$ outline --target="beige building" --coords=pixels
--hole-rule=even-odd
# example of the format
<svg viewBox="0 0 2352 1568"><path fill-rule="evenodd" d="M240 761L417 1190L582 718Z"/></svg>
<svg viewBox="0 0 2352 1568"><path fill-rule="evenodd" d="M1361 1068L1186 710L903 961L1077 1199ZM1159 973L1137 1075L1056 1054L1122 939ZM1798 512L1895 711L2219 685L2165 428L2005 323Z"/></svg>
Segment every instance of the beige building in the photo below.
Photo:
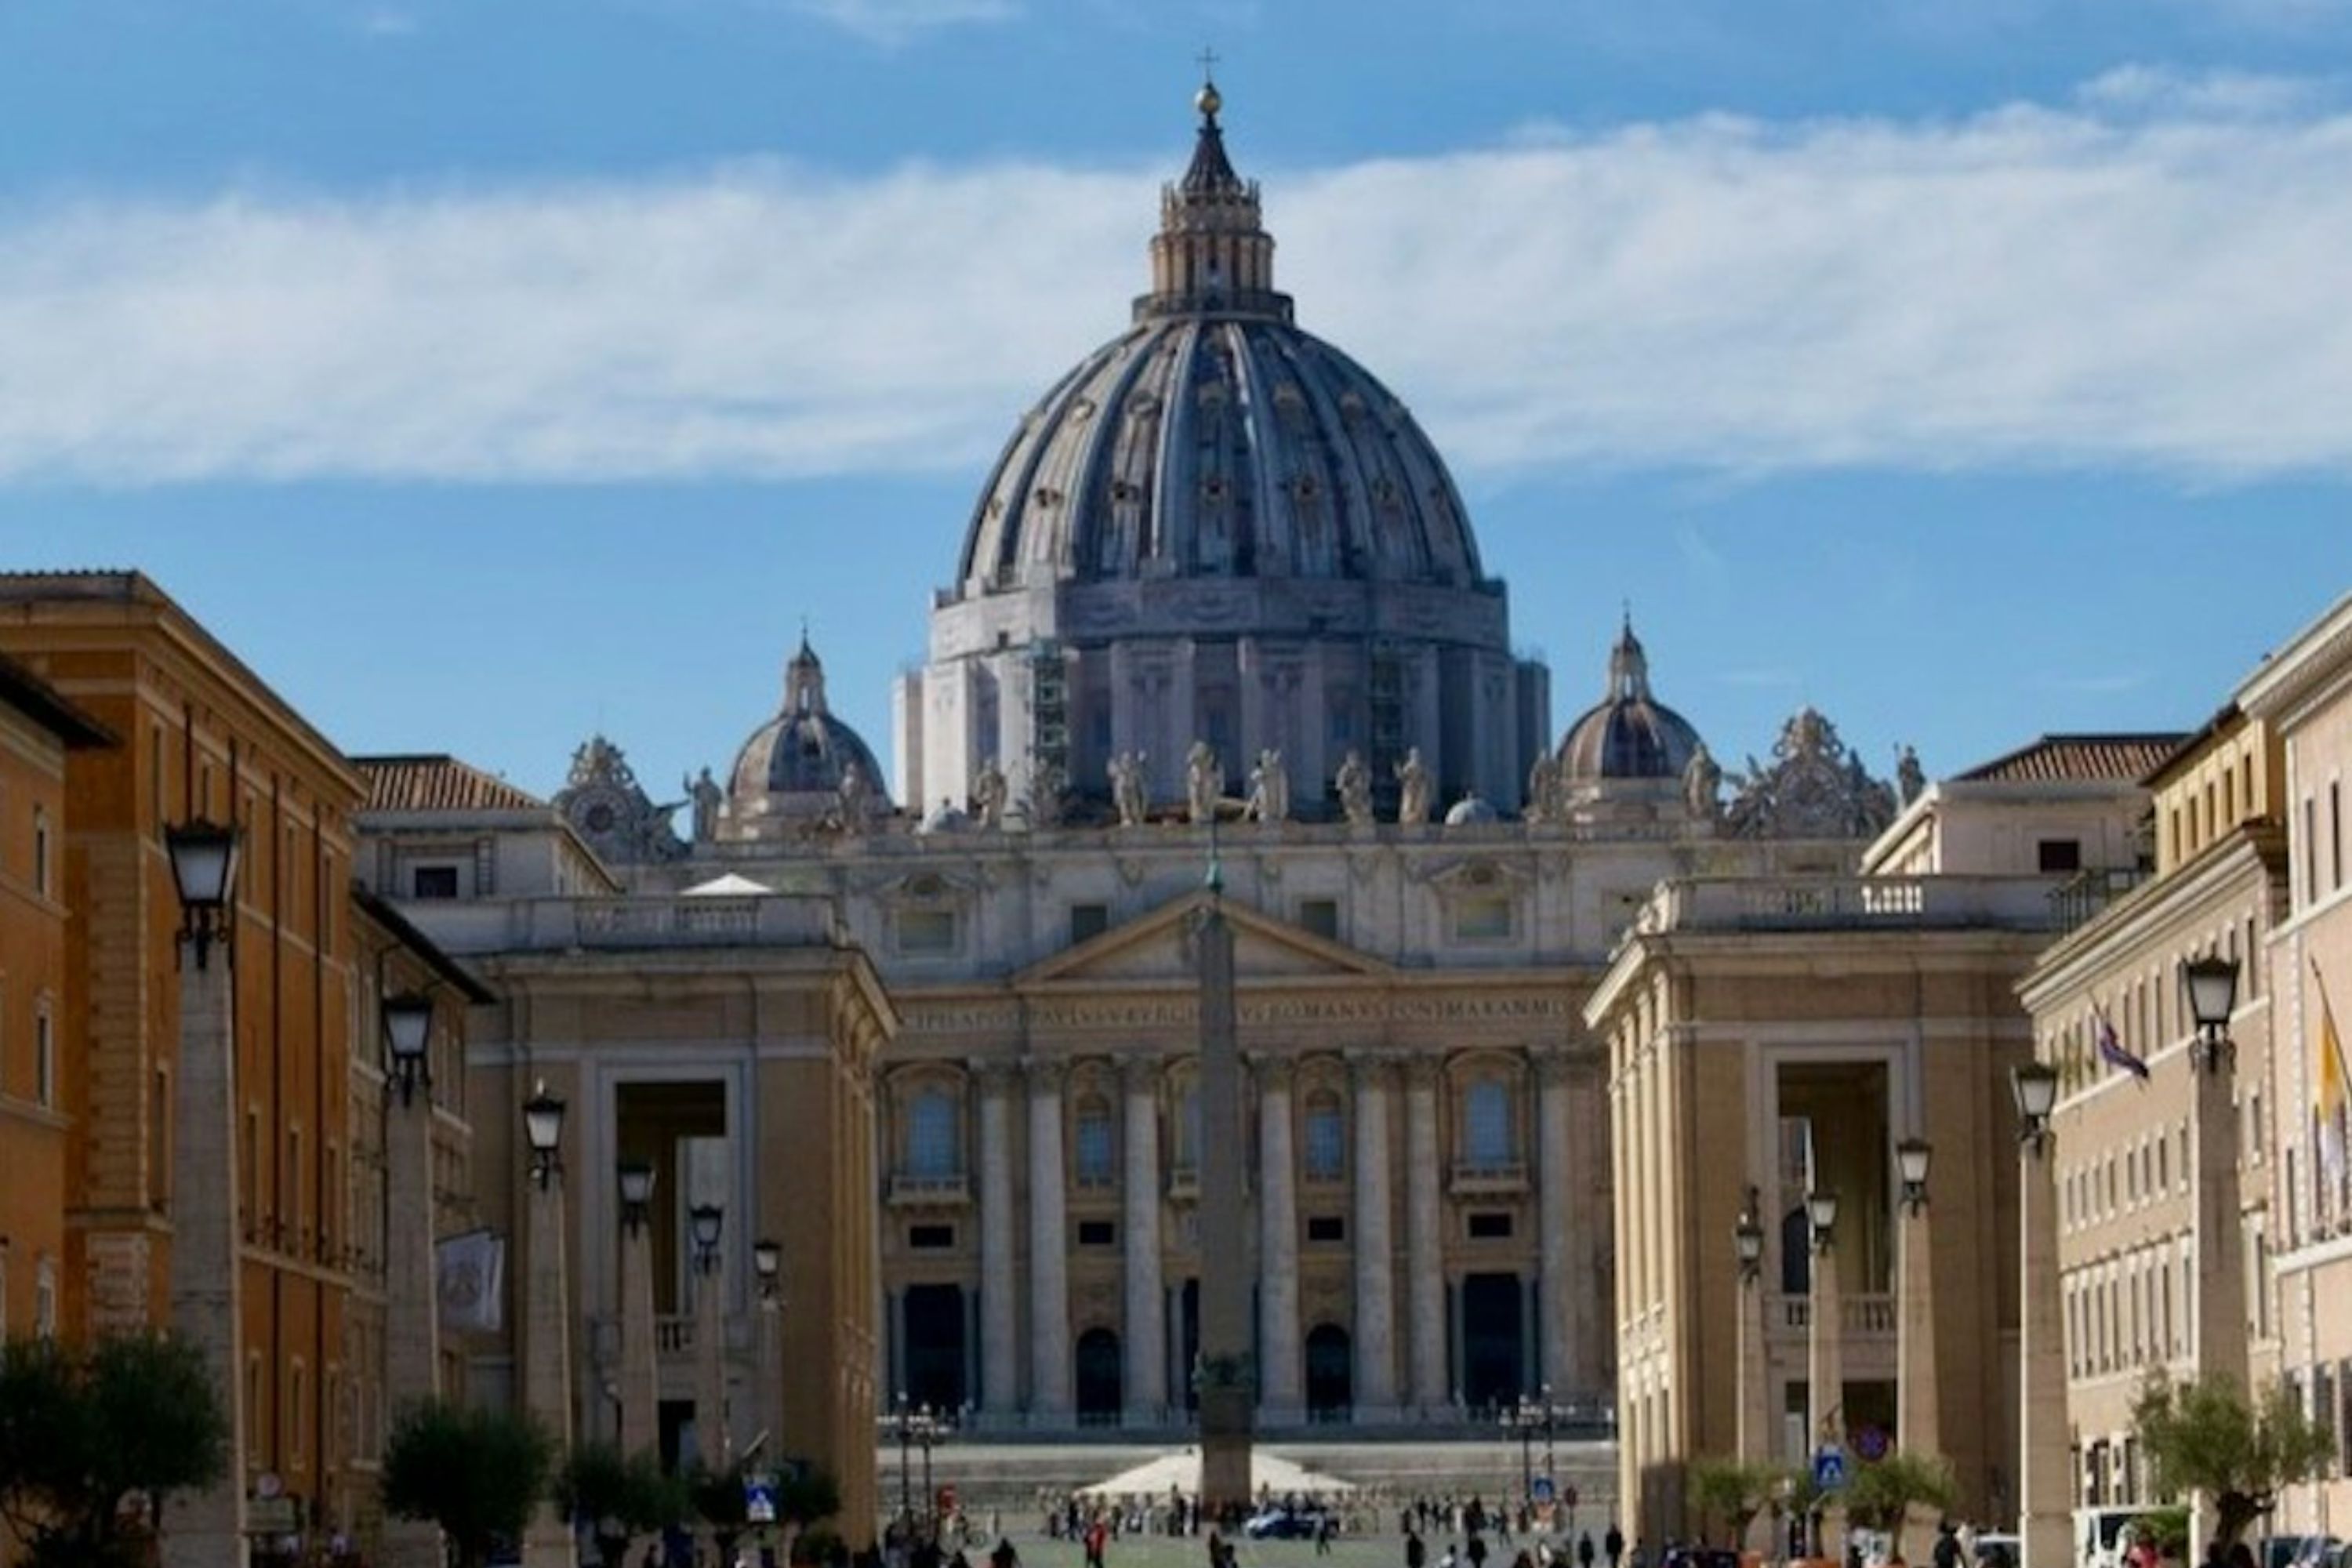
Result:
<svg viewBox="0 0 2352 1568"><path fill-rule="evenodd" d="M2011 993L2059 920L2054 896L2073 873L2129 869L2147 795L2136 783L2174 738L2056 736L1921 792L1850 875L1681 879L1661 886L1630 929L1583 1013L1608 1052L1615 1178L1621 1467L1627 1531L1654 1541L1695 1531L1681 1489L1686 1462L1708 1455L1799 1464L1825 1441L1864 1462L1915 1423L1914 1444L1950 1457L1970 1515L2002 1521L2015 1509L2018 1178L2009 1071L2031 1054L2030 1023ZM1931 1282L1905 1299L1905 1216L1896 1143L1924 1138L1935 1151L1916 1240ZM1834 1194L1833 1294L1816 1292L1808 1194ZM1751 1214L1763 1233L1759 1279L1743 1285L1734 1231ZM1929 1398L1907 1411L1901 1357L1907 1339Z"/></svg>
<svg viewBox="0 0 2352 1568"><path fill-rule="evenodd" d="M2263 1089L2273 1127L2265 1163L2273 1268L2270 1331L2281 1373L2337 1436L2336 1458L2321 1483L2291 1490L2276 1525L2282 1531L2343 1532L2352 1511L2347 1450L2352 1450L2352 1173L2347 1173L2346 1096L2336 1097L2333 1116L2322 1113L2330 1007L2338 1044L2352 1022L2352 894L2344 840L2344 776L2352 771L2352 599L2347 597L2293 637L2239 687L2236 704L2273 735L2284 773L2278 795L2286 826L2285 901L2265 933L2272 1072ZM2333 1065L2335 1085L2343 1086L2341 1051Z"/></svg>
<svg viewBox="0 0 2352 1568"><path fill-rule="evenodd" d="M2149 1475L2131 1435L2130 1406L2152 1369L2184 1377L2210 1370L2260 1382L2276 1374L2280 1342L2269 1259L2274 1247L2271 1173L2277 1160L2272 993L2260 957L2284 912L2285 864L2279 746L2272 728L2231 705L2151 773L2153 867L2130 878L2100 874L2069 889L2067 931L2042 954L2019 993L2033 1021L2039 1056L2060 1071L2053 1160L2074 1507L2151 1502ZM2196 1029L2180 976L2182 963L2210 953L2241 964L2233 1067L2216 1089L2219 1121L2202 1119L2190 1044ZM2200 1199L2210 1194L2227 1237L2204 1243ZM2222 1302L2221 1316L2205 1323L2200 1303ZM2101 1052L2102 1028L2112 1029L2113 1050Z"/></svg>

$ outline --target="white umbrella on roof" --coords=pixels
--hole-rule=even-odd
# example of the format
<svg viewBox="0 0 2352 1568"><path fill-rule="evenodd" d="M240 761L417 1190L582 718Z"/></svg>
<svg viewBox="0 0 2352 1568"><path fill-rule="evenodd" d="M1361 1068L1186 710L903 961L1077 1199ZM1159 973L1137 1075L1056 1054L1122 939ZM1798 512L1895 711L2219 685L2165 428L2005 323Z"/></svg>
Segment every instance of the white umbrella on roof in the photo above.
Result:
<svg viewBox="0 0 2352 1568"><path fill-rule="evenodd" d="M1169 1454L1082 1489L1081 1496L1101 1497L1167 1495L1172 1489L1189 1497L1199 1492L1202 1461L1197 1448L1187 1448L1179 1453ZM1286 1496L1335 1498L1353 1494L1358 1489L1351 1484L1261 1450L1252 1453L1252 1494L1267 1493L1279 1500Z"/></svg>
<svg viewBox="0 0 2352 1568"><path fill-rule="evenodd" d="M772 890L762 884L736 873L730 872L709 881L686 889L683 897L735 897L768 895Z"/></svg>

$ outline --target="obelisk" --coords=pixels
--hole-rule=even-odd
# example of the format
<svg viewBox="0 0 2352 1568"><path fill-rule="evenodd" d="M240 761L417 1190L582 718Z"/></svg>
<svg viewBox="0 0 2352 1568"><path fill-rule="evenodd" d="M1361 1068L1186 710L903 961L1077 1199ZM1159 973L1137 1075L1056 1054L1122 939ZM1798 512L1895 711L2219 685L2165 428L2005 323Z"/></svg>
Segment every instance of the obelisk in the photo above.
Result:
<svg viewBox="0 0 2352 1568"><path fill-rule="evenodd" d="M1229 1508L1250 1508L1255 1387L1251 1321L1252 1288L1244 1197L1244 1129L1236 1016L1233 932L1222 910L1222 871L1213 837L1207 901L1196 921L1200 968L1201 1288L1202 1318L1197 1373L1202 1468L1201 1504L1213 1521Z"/></svg>

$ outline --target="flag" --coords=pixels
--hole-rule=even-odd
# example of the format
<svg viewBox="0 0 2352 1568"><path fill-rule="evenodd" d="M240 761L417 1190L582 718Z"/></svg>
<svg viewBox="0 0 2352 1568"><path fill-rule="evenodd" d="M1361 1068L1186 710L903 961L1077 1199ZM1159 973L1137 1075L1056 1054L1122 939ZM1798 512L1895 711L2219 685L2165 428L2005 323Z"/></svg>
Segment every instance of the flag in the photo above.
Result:
<svg viewBox="0 0 2352 1568"><path fill-rule="evenodd" d="M437 1291L440 1321L445 1330L464 1333L496 1334L501 1331L505 1240L494 1231L480 1229L445 1238L436 1244Z"/></svg>
<svg viewBox="0 0 2352 1568"><path fill-rule="evenodd" d="M2095 1004L2094 1012L2095 1043L2101 1058L2109 1064L2130 1073L2145 1084L2151 1077L2147 1062L2124 1047L2103 1007Z"/></svg>
<svg viewBox="0 0 2352 1568"><path fill-rule="evenodd" d="M2322 974L2315 959L2312 968L2320 1000L2320 1034L2315 1053L2317 1079L2316 1101L2323 1164L2331 1184L2342 1184L2346 1169L2346 1108L2352 1092L2352 1075L2347 1075L2345 1055Z"/></svg>

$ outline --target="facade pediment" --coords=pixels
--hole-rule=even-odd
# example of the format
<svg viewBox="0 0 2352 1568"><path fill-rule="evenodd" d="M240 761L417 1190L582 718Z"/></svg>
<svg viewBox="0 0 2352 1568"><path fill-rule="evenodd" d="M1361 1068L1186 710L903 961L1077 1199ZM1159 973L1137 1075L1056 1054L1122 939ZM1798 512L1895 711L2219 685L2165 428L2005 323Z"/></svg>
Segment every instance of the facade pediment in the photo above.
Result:
<svg viewBox="0 0 2352 1568"><path fill-rule="evenodd" d="M1192 979L1195 972L1191 940L1192 917L1210 901L1206 891L1179 899L1042 961L1013 977L1016 990L1069 984L1143 984ZM1234 932L1236 973L1241 979L1335 979L1392 975L1396 970L1386 962L1229 900L1222 907Z"/></svg>

